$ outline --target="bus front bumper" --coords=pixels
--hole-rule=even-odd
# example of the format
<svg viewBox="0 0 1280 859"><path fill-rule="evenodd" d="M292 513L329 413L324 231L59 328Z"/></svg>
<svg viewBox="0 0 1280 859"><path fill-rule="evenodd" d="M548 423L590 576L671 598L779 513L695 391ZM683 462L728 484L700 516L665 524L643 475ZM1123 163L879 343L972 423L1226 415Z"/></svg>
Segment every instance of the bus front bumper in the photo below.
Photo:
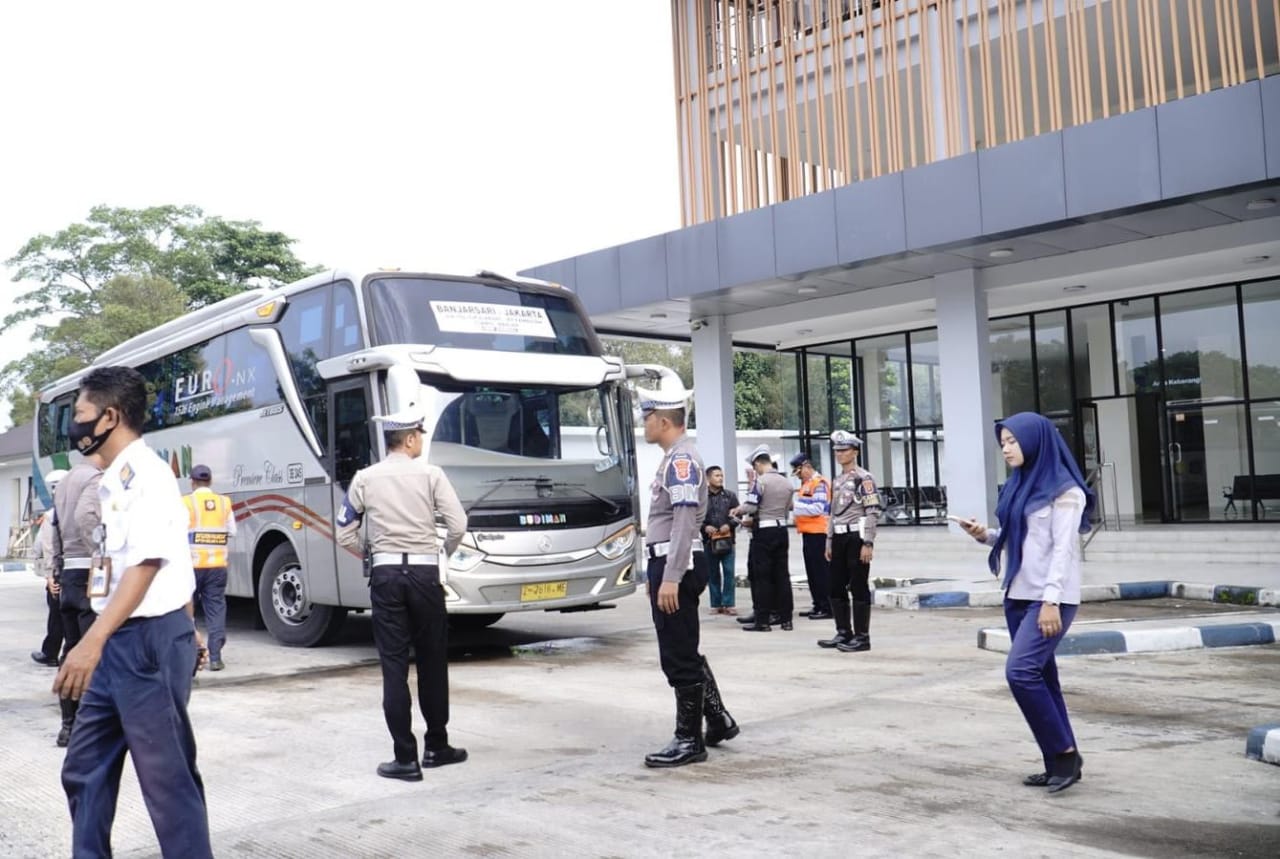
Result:
<svg viewBox="0 0 1280 859"><path fill-rule="evenodd" d="M621 559L608 560L597 554L570 564L538 566L509 566L487 560L468 572L449 570L445 584L447 612L459 614L482 614L537 610L551 611L591 605L624 597L636 591L636 556L628 551Z"/></svg>

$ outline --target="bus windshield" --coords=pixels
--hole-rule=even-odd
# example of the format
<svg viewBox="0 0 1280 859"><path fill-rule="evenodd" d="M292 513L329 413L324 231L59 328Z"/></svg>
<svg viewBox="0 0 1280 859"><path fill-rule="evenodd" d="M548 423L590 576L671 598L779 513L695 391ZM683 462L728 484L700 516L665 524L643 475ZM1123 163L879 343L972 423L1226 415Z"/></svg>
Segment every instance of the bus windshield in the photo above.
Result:
<svg viewBox="0 0 1280 859"><path fill-rule="evenodd" d="M530 290L514 285L417 277L379 277L367 283L367 304L372 340L377 345L407 343L508 352L577 355L600 355L598 344L570 296Z"/></svg>

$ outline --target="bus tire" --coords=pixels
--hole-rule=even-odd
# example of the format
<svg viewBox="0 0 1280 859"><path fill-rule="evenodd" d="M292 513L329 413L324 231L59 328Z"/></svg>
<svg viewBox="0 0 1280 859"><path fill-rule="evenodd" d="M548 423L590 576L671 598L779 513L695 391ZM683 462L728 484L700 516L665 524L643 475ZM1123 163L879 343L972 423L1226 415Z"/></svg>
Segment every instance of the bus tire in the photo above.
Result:
<svg viewBox="0 0 1280 859"><path fill-rule="evenodd" d="M471 630L485 628L497 623L504 615L504 613L488 613L484 614L449 614L448 619L450 627L460 630Z"/></svg>
<svg viewBox="0 0 1280 859"><path fill-rule="evenodd" d="M282 645L296 647L311 647L333 640L341 629L346 617L346 610L339 607L311 604L306 598L304 573L293 546L287 541L274 548L266 558L259 578L257 592L259 613L268 631Z"/></svg>

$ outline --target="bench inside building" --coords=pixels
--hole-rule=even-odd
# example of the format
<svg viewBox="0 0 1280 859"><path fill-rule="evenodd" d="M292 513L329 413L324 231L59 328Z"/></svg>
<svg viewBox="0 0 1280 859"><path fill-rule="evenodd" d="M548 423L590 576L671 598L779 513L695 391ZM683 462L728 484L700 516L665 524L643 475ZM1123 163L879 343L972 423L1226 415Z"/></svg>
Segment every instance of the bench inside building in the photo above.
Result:
<svg viewBox="0 0 1280 859"><path fill-rule="evenodd" d="M1231 487L1224 487L1224 496L1226 500L1224 515L1230 511L1239 515L1240 510L1236 506L1236 502L1252 502L1261 512L1262 518L1266 516L1266 502L1280 502L1280 474L1261 474L1251 478L1246 475L1235 475Z"/></svg>

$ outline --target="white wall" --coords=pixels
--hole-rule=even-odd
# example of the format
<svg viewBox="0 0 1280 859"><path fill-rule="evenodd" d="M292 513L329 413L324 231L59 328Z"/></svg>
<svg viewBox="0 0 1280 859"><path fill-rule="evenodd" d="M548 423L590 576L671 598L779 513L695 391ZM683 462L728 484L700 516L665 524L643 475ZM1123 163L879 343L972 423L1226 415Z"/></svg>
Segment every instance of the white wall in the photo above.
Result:
<svg viewBox="0 0 1280 859"><path fill-rule="evenodd" d="M7 556L10 537L21 524L26 501L26 494L31 472L31 459L28 457L17 460L0 462L0 556Z"/></svg>

